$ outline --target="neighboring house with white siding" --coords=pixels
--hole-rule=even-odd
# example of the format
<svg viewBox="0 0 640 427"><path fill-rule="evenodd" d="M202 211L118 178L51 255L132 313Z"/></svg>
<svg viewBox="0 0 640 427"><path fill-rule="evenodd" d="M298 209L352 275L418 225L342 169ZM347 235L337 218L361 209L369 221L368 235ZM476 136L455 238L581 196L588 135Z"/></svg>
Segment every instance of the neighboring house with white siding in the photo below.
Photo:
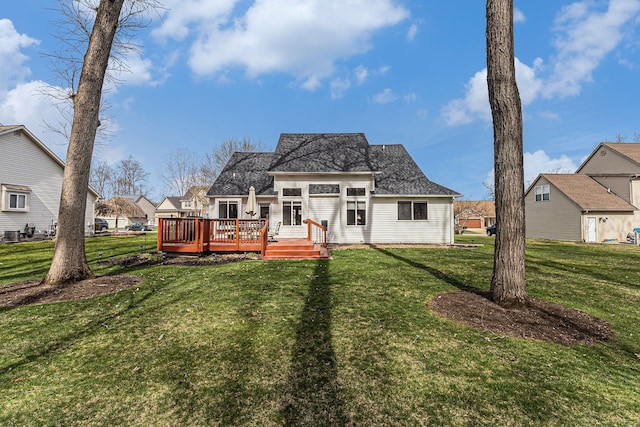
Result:
<svg viewBox="0 0 640 427"><path fill-rule="evenodd" d="M235 152L207 193L210 218L249 218L245 211L250 186L255 187L260 217L268 218L272 227L281 222L279 235L284 238L303 238L307 236L306 219L328 224L328 243L348 244L353 243L453 243L454 235L453 199L462 195L429 180L420 169L402 145L370 145L363 133L332 133L326 134L281 134L274 153Z"/></svg>
<svg viewBox="0 0 640 427"><path fill-rule="evenodd" d="M36 231L49 229L57 220L65 163L23 125L15 126L0 126L0 185L1 189L0 210L0 232L24 230L26 224L32 224ZM88 187L87 202L83 221L88 232L93 230L93 206L99 194Z"/></svg>
<svg viewBox="0 0 640 427"><path fill-rule="evenodd" d="M587 158L574 174L540 174L525 193L526 237L591 242L616 241L626 241L627 234L640 226L640 143L601 143Z"/></svg>

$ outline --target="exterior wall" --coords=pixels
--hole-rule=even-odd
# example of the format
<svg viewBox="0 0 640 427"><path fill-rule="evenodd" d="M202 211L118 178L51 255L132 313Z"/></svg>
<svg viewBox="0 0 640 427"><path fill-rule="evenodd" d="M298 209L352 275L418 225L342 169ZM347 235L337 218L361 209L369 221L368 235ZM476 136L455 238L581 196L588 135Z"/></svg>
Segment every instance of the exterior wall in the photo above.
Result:
<svg viewBox="0 0 640 427"><path fill-rule="evenodd" d="M636 207L636 208L640 208L640 179L633 179L630 181L631 193L631 198L630 203Z"/></svg>
<svg viewBox="0 0 640 427"><path fill-rule="evenodd" d="M593 154L589 160L583 165L579 171L581 173L590 175L593 174L611 174L612 172L616 173L635 174L640 174L640 166L619 155L619 154L605 147L599 147L597 152Z"/></svg>
<svg viewBox="0 0 640 427"><path fill-rule="evenodd" d="M587 217L596 217L597 236L596 241L601 242L612 241L625 242L627 234L637 227L640 227L640 214L628 212L619 213L615 212L591 212L583 214L582 222L586 232Z"/></svg>
<svg viewBox="0 0 640 427"><path fill-rule="evenodd" d="M552 185L542 176L525 196L525 212L526 238L537 238L558 240L579 241L583 240L581 217L582 214L580 208ZM536 202L534 187L539 185L550 185L550 193L549 200Z"/></svg>
<svg viewBox="0 0 640 427"><path fill-rule="evenodd" d="M14 212L0 211L0 232L23 230L27 223L33 223L37 230L47 230L50 225L57 221L63 176L63 167L22 132L11 132L0 136L0 145L2 152L0 159L0 183L27 186L31 189L29 196L29 212ZM88 231L93 229L93 207L96 197L93 193L89 192L85 212L84 224Z"/></svg>
<svg viewBox="0 0 640 427"><path fill-rule="evenodd" d="M355 243L423 243L446 244L453 243L454 234L453 201L451 197L392 197L370 196L370 191L374 189L372 175L346 175L335 174L322 176L318 175L278 177L274 180L274 186L279 196L270 203L270 222L272 229L278 221L282 223L279 232L280 238L307 238L307 224L284 225L282 202L289 200L302 202L302 220L309 219L319 223L325 220L328 222L328 243L342 244ZM398 200L427 202L428 221L397 221L397 204ZM366 225L347 225L347 200L365 201L366 205ZM211 200L209 207L209 217L218 219L218 204L220 200L239 202L240 216L244 217L244 208L247 198L231 197L222 197ZM340 184L340 194L309 194L309 184ZM348 187L357 188L365 188L365 196L349 198L346 194ZM283 188L300 188L302 196L298 197L283 197ZM268 201L259 197L258 204L264 205Z"/></svg>
<svg viewBox="0 0 640 427"><path fill-rule="evenodd" d="M154 204L145 197L141 196L136 202L136 203L143 211L146 215L145 221L149 224L157 225L157 220L156 222L155 215L156 209Z"/></svg>

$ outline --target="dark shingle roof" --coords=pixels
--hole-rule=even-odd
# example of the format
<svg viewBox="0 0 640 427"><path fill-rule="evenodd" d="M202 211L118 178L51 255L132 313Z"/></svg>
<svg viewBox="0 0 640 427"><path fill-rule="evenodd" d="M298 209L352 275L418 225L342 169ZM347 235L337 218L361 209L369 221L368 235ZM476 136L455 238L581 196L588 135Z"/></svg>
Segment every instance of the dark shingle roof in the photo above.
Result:
<svg viewBox="0 0 640 427"><path fill-rule="evenodd" d="M232 156L216 180L207 193L208 196L231 195L243 195L248 194L250 186L254 186L257 196L262 195L274 195L273 186L273 178L267 174L270 166L278 157L275 153L270 153L236 152Z"/></svg>
<svg viewBox="0 0 640 427"><path fill-rule="evenodd" d="M453 196L459 195L459 193L435 183L429 180L425 175L402 145L373 145L371 148L373 163L379 172L376 176L376 195L430 195Z"/></svg>
<svg viewBox="0 0 640 427"><path fill-rule="evenodd" d="M374 173L376 182L376 195L431 195L456 196L458 193L433 182L427 178L402 145L370 145L363 133L331 133L329 134L281 134L275 153L235 153L208 192L208 196L225 195L246 195L251 184L256 188L256 195L273 195L273 179L268 172L295 173ZM310 194L333 194L339 191L339 185L310 186Z"/></svg>

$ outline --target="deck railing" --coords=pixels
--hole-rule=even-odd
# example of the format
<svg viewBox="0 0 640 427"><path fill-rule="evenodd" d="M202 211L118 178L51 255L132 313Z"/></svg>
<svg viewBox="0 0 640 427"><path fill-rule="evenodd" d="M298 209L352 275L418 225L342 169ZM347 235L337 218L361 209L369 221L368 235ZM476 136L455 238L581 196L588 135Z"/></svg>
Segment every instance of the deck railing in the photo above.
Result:
<svg viewBox="0 0 640 427"><path fill-rule="evenodd" d="M327 246L327 227L320 224L310 219L305 220L308 228L307 239L312 241L316 244L320 244L326 248Z"/></svg>
<svg viewBox="0 0 640 427"><path fill-rule="evenodd" d="M212 251L263 251L266 247L268 224L267 219L216 219L194 218L160 218L158 226L158 251L170 252L202 253Z"/></svg>

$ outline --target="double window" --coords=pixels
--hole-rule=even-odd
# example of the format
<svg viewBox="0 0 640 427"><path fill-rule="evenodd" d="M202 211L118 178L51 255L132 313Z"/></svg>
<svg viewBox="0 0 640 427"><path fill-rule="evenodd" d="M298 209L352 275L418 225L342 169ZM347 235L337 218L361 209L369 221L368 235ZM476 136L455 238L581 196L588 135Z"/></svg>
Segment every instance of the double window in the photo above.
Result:
<svg viewBox="0 0 640 427"><path fill-rule="evenodd" d="M535 200L536 202L541 201L546 201L550 200L550 186L548 185L541 185L535 187Z"/></svg>
<svg viewBox="0 0 640 427"><path fill-rule="evenodd" d="M424 221L428 220L428 215L427 202L409 201L399 201L397 206L398 210L398 220L415 221Z"/></svg>
<svg viewBox="0 0 640 427"><path fill-rule="evenodd" d="M8 211L29 212L29 197L31 190L29 187L16 185L2 184L2 210Z"/></svg>
<svg viewBox="0 0 640 427"><path fill-rule="evenodd" d="M235 201L219 201L219 212L218 217L222 219L234 219L238 218L238 203Z"/></svg>

